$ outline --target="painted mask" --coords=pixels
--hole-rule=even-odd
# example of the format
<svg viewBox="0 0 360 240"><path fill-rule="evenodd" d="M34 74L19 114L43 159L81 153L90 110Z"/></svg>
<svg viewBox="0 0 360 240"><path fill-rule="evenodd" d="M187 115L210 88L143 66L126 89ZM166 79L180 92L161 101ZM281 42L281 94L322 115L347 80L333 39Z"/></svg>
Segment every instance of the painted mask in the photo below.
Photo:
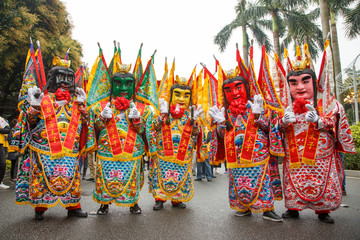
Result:
<svg viewBox="0 0 360 240"><path fill-rule="evenodd" d="M226 99L230 105L233 101L243 100L240 102L247 102L248 99L247 98L246 88L243 82L241 81L235 81L224 85L224 91Z"/></svg>
<svg viewBox="0 0 360 240"><path fill-rule="evenodd" d="M312 99L314 96L314 89L312 77L309 73L305 73L298 76L290 76L289 78L290 92L293 99L303 98L304 99Z"/></svg>
<svg viewBox="0 0 360 240"><path fill-rule="evenodd" d="M175 105L179 104L180 108L184 109L184 110L188 108L190 104L191 95L191 91L189 89L185 89L175 88L173 91L171 105Z"/></svg>
<svg viewBox="0 0 360 240"><path fill-rule="evenodd" d="M113 80L113 82L112 95L118 97L123 97L129 100L130 100L134 93L134 79L130 77L123 78L117 77L116 76Z"/></svg>

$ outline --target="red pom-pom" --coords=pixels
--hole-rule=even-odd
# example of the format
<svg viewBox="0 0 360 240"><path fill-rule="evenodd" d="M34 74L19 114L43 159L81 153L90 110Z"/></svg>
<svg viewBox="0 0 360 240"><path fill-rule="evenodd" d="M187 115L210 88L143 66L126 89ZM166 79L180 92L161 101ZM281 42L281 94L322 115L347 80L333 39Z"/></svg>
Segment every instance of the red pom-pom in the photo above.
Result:
<svg viewBox="0 0 360 240"><path fill-rule="evenodd" d="M309 102L303 98L297 98L294 103L294 108L293 106L294 113L299 114L301 114L307 112L308 110L305 106L305 105L311 103Z"/></svg>
<svg viewBox="0 0 360 240"><path fill-rule="evenodd" d="M60 89L59 87L55 93L56 99L60 101L64 100L69 101L71 97L71 95L69 91L70 90L62 91L61 87Z"/></svg>
<svg viewBox="0 0 360 240"><path fill-rule="evenodd" d="M116 97L115 104L116 109L120 110L124 110L128 109L130 105L130 101L124 97Z"/></svg>
<svg viewBox="0 0 360 240"><path fill-rule="evenodd" d="M237 116L241 114L244 114L246 110L247 106L247 100L246 100L242 98L234 100L230 103L229 108L230 112L235 116Z"/></svg>
<svg viewBox="0 0 360 240"><path fill-rule="evenodd" d="M180 118L184 115L185 111L185 109L180 107L178 111L176 109L176 104L175 104L170 107L170 111L171 115L175 118Z"/></svg>

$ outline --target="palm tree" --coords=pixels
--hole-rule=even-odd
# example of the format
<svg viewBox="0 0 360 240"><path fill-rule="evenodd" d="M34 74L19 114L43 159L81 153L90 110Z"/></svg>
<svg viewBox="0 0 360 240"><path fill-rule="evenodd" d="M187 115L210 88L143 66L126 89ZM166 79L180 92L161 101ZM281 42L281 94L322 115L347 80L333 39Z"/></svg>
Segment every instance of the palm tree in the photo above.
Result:
<svg viewBox="0 0 360 240"><path fill-rule="evenodd" d="M239 27L241 27L243 36L242 43L244 64L248 67L248 60L249 52L248 54L249 46L249 36L247 30L249 29L254 38L256 42L260 45L262 44L265 38L265 46L267 47L267 51L271 49L271 44L269 39L265 33L260 27L265 27L269 25L269 21L263 20L258 21L257 19L253 18L247 18L243 14L248 4L247 4L246 0L239 0L238 4L235 8L237 15L236 19L232 21L232 22L228 24L216 35L214 39L214 43L218 45L221 52L225 51L227 45L231 35L233 31Z"/></svg>
<svg viewBox="0 0 360 240"><path fill-rule="evenodd" d="M316 58L318 51L316 50L323 48L321 37L319 38L321 31L313 21L319 16L319 10L314 10L308 13L305 13L306 5L309 2L305 0L258 0L256 4L252 4L245 10L243 14L250 19L264 19L270 16L272 24L271 30L273 35L273 40L274 50L280 58L281 56L280 38L284 38L284 42L286 45L296 39L300 39L302 43L307 35L309 45L309 49L313 57Z"/></svg>
<svg viewBox="0 0 360 240"><path fill-rule="evenodd" d="M345 12L345 17L346 31L346 35L351 39L353 39L360 35L360 0L355 7Z"/></svg>

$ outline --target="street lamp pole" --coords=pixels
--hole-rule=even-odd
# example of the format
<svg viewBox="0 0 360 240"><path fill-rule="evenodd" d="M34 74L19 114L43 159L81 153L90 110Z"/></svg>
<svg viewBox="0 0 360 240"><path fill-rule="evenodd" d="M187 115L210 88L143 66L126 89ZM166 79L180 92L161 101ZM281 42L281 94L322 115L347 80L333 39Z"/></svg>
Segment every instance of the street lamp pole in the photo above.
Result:
<svg viewBox="0 0 360 240"><path fill-rule="evenodd" d="M355 64L357 60L357 59L360 55L360 53L355 59L353 65L353 78L354 90L354 94L355 102L354 100L355 108L355 117L356 125L359 121L358 107L357 92L357 84L356 71Z"/></svg>

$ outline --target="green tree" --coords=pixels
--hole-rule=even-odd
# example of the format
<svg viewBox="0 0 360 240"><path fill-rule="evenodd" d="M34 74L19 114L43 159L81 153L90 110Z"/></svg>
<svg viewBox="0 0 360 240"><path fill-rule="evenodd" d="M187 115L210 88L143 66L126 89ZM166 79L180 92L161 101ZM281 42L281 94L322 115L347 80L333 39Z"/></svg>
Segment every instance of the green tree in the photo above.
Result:
<svg viewBox="0 0 360 240"><path fill-rule="evenodd" d="M26 57L29 47L29 38L31 37L35 43L36 39L41 42L41 46L44 62L45 71L52 67L52 59L56 56L63 58L68 48L71 48L69 55L72 62L72 67L75 71L81 63L80 59L82 55L82 49L81 44L71 38L71 25L68 19L68 14L63 3L59 0L30 0L26 1L16 0L8 0L0 2L0 44L1 42L0 54L0 114L7 113L14 111L16 107L17 97L21 84Z"/></svg>
<svg viewBox="0 0 360 240"><path fill-rule="evenodd" d="M249 51L249 36L247 30L249 29L255 40L259 45L263 45L263 41L265 38L265 45L267 48L267 50L270 50L271 46L269 39L266 34L261 28L260 26L265 27L269 25L269 21L263 20L258 21L257 19L253 18L249 18L243 15L243 13L246 9L247 4L246 0L240 0L235 8L237 15L236 19L231 22L224 27L215 37L214 42L218 45L221 52L225 51L227 45L231 35L234 30L240 27L242 31L243 36L242 41L243 56L242 57L246 66L250 65L249 64L248 59L249 54L248 49Z"/></svg>
<svg viewBox="0 0 360 240"><path fill-rule="evenodd" d="M358 1L356 5L355 5L353 9L349 9L349 10L345 12L345 17L346 31L346 35L351 39L353 39L359 36L360 34L360 1Z"/></svg>
<svg viewBox="0 0 360 240"><path fill-rule="evenodd" d="M318 13L317 9L308 13L305 13L307 1L303 0L259 0L254 4L250 4L243 14L251 19L266 19L270 17L272 25L271 29L273 37L273 42L274 50L280 58L282 56L281 51L280 39L284 38L286 44L296 39L304 40L306 35L308 40L310 52L315 59L317 56L317 49L322 48L322 42L319 38L319 32L321 32L313 20Z"/></svg>

